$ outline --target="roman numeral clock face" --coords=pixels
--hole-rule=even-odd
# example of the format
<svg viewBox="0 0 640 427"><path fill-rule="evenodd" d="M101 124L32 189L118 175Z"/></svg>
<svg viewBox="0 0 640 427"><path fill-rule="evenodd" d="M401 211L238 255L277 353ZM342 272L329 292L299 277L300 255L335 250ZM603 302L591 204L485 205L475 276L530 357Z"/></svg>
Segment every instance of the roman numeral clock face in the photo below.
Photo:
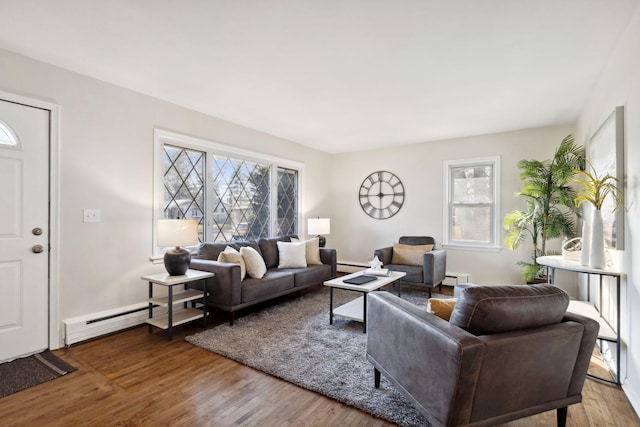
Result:
<svg viewBox="0 0 640 427"><path fill-rule="evenodd" d="M404 187L401 181L395 174L385 171L378 171L369 175L362 183L359 192L359 202L364 212L371 217L377 219L386 219L395 215L401 208L403 204L405 194Z"/></svg>

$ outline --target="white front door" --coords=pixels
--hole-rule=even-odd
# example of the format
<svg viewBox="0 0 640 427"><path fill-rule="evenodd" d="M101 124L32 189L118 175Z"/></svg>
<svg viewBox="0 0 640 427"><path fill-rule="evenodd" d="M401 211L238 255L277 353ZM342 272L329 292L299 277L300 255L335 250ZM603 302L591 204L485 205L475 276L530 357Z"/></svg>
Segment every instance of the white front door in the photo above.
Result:
<svg viewBox="0 0 640 427"><path fill-rule="evenodd" d="M49 315L48 311L49 297L49 145L50 111L0 100L0 362L37 352L48 348Z"/></svg>

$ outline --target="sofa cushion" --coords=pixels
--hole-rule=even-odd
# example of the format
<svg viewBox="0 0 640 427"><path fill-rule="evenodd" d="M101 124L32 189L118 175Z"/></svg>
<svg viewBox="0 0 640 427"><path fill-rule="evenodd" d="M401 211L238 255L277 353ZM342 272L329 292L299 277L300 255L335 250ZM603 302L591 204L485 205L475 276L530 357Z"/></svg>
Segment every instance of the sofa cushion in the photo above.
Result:
<svg viewBox="0 0 640 427"><path fill-rule="evenodd" d="M272 269L265 274L262 279L247 278L241 285L241 299L242 303L264 300L271 298L277 293L285 291L294 287L294 276L289 272Z"/></svg>
<svg viewBox="0 0 640 427"><path fill-rule="evenodd" d="M546 285L531 285L471 286L463 289L459 297L450 319L450 323L477 335L498 333L544 326L560 322L569 304L569 296L558 287Z"/></svg>
<svg viewBox="0 0 640 427"><path fill-rule="evenodd" d="M413 283L424 283L423 276L423 266L416 266L399 264L397 265L390 265L384 266L393 271L405 272L406 276L401 279L404 284L404 282Z"/></svg>
<svg viewBox="0 0 640 427"><path fill-rule="evenodd" d="M409 245L397 243L394 243L391 264L400 264L422 266L424 262L423 257L424 253L432 250L434 245Z"/></svg>
<svg viewBox="0 0 640 427"><path fill-rule="evenodd" d="M257 251L261 256L262 256L260 248L257 242L258 241L248 240L242 240L240 241L234 241L233 244L235 248L236 246L239 250L243 247L250 247Z"/></svg>
<svg viewBox="0 0 640 427"><path fill-rule="evenodd" d="M330 265L320 264L322 265L313 265L303 269L285 269L280 271L284 272L289 271L294 277L294 286L299 287L299 286L306 287L306 286L320 284L327 280L330 280L332 276L331 267Z"/></svg>
<svg viewBox="0 0 640 427"><path fill-rule="evenodd" d="M307 268L306 257L306 244L303 242L277 242L279 257L278 268Z"/></svg>
<svg viewBox="0 0 640 427"><path fill-rule="evenodd" d="M266 238L262 238L258 240L259 247L266 266L268 268L278 267L279 259L277 243L278 241L285 242L290 242L290 236L281 236L283 237Z"/></svg>
<svg viewBox="0 0 640 427"><path fill-rule="evenodd" d="M246 266L247 273L251 278L260 279L264 276L267 270L263 259L259 252L250 246L244 246L240 248L240 254L243 258Z"/></svg>
<svg viewBox="0 0 640 427"><path fill-rule="evenodd" d="M217 261L220 253L224 251L227 246L230 246L235 249L239 251L239 247L234 242L222 243L212 243L206 242L200 244L198 248L197 254L197 258L210 260Z"/></svg>

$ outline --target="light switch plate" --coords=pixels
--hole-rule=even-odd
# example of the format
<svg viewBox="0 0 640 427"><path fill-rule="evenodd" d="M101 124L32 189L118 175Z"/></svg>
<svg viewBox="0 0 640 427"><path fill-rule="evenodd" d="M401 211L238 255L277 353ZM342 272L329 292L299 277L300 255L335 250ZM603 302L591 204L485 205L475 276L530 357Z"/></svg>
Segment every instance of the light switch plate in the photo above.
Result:
<svg viewBox="0 0 640 427"><path fill-rule="evenodd" d="M83 212L83 222L88 223L92 222L96 223L101 221L100 214L100 210L96 209L84 209Z"/></svg>

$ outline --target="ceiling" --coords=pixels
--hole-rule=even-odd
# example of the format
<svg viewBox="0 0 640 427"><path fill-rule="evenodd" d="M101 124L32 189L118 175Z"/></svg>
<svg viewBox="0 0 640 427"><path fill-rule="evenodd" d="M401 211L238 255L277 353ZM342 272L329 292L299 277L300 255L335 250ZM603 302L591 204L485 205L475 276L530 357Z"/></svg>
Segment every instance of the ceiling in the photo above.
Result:
<svg viewBox="0 0 640 427"><path fill-rule="evenodd" d="M0 47L15 52L178 104L213 116L332 153L347 152L574 122L617 40L626 27L640 0L225 0L0 0Z"/></svg>

